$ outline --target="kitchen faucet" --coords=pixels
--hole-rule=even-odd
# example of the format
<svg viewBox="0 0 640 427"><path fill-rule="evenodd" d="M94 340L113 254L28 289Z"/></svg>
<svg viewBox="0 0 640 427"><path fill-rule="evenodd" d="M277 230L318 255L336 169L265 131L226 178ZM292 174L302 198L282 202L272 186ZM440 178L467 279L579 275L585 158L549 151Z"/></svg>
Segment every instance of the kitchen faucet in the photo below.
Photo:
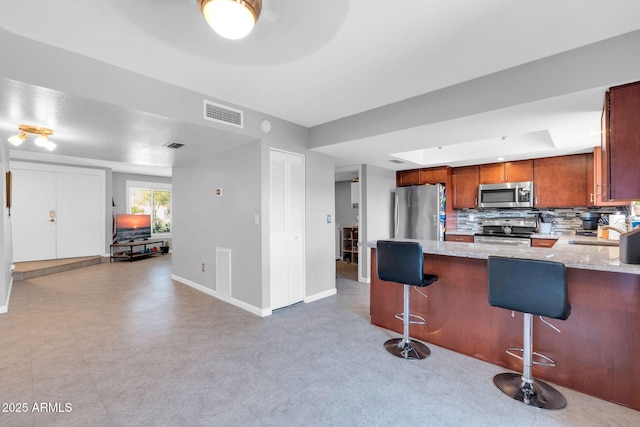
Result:
<svg viewBox="0 0 640 427"><path fill-rule="evenodd" d="M615 226L609 225L602 225L601 228L602 230L611 229L615 231L616 231L622 235L627 233L627 231Z"/></svg>

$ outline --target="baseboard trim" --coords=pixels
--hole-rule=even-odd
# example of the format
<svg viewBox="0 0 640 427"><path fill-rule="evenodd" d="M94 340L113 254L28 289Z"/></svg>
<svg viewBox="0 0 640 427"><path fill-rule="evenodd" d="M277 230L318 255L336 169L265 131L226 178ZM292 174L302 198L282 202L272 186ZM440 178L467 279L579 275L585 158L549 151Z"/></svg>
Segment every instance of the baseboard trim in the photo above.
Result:
<svg viewBox="0 0 640 427"><path fill-rule="evenodd" d="M172 274L171 277L172 279L222 301L233 305L258 316L265 317L272 314L272 309L261 309L236 299L220 295L214 290L179 276Z"/></svg>
<svg viewBox="0 0 640 427"><path fill-rule="evenodd" d="M304 302L306 303L310 303L315 301L329 297L337 294L337 290L335 287L333 288L316 294L310 295L304 298Z"/></svg>
<svg viewBox="0 0 640 427"><path fill-rule="evenodd" d="M10 299L12 289L13 281L14 283L13 277L11 277L9 282L9 286L7 294L7 300L5 305L0 306L0 314L4 314L8 313L8 310Z"/></svg>

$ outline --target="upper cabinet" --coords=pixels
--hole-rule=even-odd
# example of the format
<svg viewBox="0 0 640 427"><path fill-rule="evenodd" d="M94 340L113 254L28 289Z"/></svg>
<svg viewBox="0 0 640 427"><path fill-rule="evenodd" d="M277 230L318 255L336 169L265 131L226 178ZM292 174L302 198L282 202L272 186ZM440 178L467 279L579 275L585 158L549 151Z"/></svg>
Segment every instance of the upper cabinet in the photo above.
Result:
<svg viewBox="0 0 640 427"><path fill-rule="evenodd" d="M605 187L602 181L602 156L601 147L595 147L592 155L587 155L588 172L589 198L589 206L619 206L625 204L631 201L616 200L618 201L607 201Z"/></svg>
<svg viewBox="0 0 640 427"><path fill-rule="evenodd" d="M396 171L396 186L399 187L413 185L420 185L420 169L411 169L413 170Z"/></svg>
<svg viewBox="0 0 640 427"><path fill-rule="evenodd" d="M441 167L437 167L431 168L421 169L421 184L435 184L439 183L444 184L447 180L447 174L450 174L451 168L447 166L443 166Z"/></svg>
<svg viewBox="0 0 640 427"><path fill-rule="evenodd" d="M533 160L524 160L520 161L497 163L479 165L479 184L489 184L511 182L524 182L533 180Z"/></svg>
<svg viewBox="0 0 640 427"><path fill-rule="evenodd" d="M534 159L534 203L536 208L551 208L585 206L590 205L589 198L587 179L588 175L587 160L587 154L573 155Z"/></svg>
<svg viewBox="0 0 640 427"><path fill-rule="evenodd" d="M400 187L402 186L417 185L434 184L441 183L443 184L447 182L447 174L450 173L451 168L447 166L443 166L441 167L415 169L396 172L396 186Z"/></svg>
<svg viewBox="0 0 640 427"><path fill-rule="evenodd" d="M476 208L478 200L479 166L467 166L465 167L452 168L452 198L453 196L452 205L453 208Z"/></svg>
<svg viewBox="0 0 640 427"><path fill-rule="evenodd" d="M640 82L613 87L606 93L602 117L601 170L601 183L603 187L603 201L613 200L621 202L640 199L640 180L638 176L638 158L640 158Z"/></svg>

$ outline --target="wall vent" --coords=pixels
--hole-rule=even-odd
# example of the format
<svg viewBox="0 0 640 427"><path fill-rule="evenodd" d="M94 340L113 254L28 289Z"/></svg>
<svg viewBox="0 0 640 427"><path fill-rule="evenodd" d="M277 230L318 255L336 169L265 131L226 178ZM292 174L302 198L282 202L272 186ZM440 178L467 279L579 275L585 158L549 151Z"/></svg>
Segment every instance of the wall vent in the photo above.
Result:
<svg viewBox="0 0 640 427"><path fill-rule="evenodd" d="M175 143L169 143L165 145L165 147L173 149L178 149L184 146L185 145L181 143L177 143L173 142Z"/></svg>
<svg viewBox="0 0 640 427"><path fill-rule="evenodd" d="M231 248L224 248L216 247L215 251L216 263L216 271L215 275L216 279L216 292L222 297L231 298Z"/></svg>
<svg viewBox="0 0 640 427"><path fill-rule="evenodd" d="M211 102L211 101L204 100L204 119L216 122L243 128L243 111L235 109Z"/></svg>

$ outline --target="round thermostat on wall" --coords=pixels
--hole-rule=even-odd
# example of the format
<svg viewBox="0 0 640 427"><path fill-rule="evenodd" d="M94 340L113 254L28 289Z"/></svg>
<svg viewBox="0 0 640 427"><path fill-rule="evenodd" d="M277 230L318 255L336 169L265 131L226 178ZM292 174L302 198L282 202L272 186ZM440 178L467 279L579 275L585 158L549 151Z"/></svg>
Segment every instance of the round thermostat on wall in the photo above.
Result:
<svg viewBox="0 0 640 427"><path fill-rule="evenodd" d="M262 120L260 123L260 128L263 133L269 133L272 127L271 123L267 120Z"/></svg>

